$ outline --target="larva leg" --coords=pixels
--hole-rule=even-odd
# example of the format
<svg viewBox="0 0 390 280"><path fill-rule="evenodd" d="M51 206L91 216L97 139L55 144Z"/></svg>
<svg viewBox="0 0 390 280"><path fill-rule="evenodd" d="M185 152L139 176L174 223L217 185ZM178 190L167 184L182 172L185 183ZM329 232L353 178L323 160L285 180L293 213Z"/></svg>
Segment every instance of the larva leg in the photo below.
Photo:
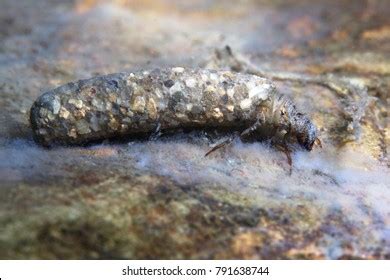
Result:
<svg viewBox="0 0 390 280"><path fill-rule="evenodd" d="M277 143L275 144L274 144L276 148L282 152L286 155L289 166L289 173L291 176L292 172L292 164L291 151L288 147L287 144Z"/></svg>
<svg viewBox="0 0 390 280"><path fill-rule="evenodd" d="M152 140L156 140L162 135L161 128L161 123L158 123L156 128L152 134L150 135L149 140L154 141Z"/></svg>
<svg viewBox="0 0 390 280"><path fill-rule="evenodd" d="M285 144L281 147L283 147L283 151L285 154L286 155L289 166L289 175L293 174L292 173L292 164L291 151L288 147L286 143L283 143Z"/></svg>
<svg viewBox="0 0 390 280"><path fill-rule="evenodd" d="M288 131L286 133L283 138L283 142L282 147L283 147L283 151L285 154L286 155L289 166L289 173L291 176L292 172L292 164L291 151L288 147L288 138L290 137L291 131L291 127L289 127Z"/></svg>
<svg viewBox="0 0 390 280"><path fill-rule="evenodd" d="M254 131L256 131L261 125L261 123L258 119L252 126L244 130L239 136L242 140L248 139ZM218 144L207 152L205 155L206 156L207 156L218 149L219 149L228 145L234 141L238 136L238 135L235 135L228 138L228 139Z"/></svg>
<svg viewBox="0 0 390 280"><path fill-rule="evenodd" d="M240 138L243 140L248 139L254 131L256 131L261 125L261 123L258 119L252 126L246 129L240 134Z"/></svg>
<svg viewBox="0 0 390 280"><path fill-rule="evenodd" d="M271 142L275 147L286 155L288 164L289 166L289 173L291 176L292 172L292 164L291 151L288 146L288 139L290 138L291 134L291 128L290 126L287 130L287 131L283 137L283 140L281 141L274 138L271 141Z"/></svg>
<svg viewBox="0 0 390 280"><path fill-rule="evenodd" d="M232 136L222 142L218 144L208 151L205 155L205 157L207 156L218 149L219 149L228 145L232 143L237 137L237 135L233 135L235 136Z"/></svg>
<svg viewBox="0 0 390 280"><path fill-rule="evenodd" d="M316 138L315 143L315 144L321 148L322 148L322 143L320 139L318 138Z"/></svg>
<svg viewBox="0 0 390 280"><path fill-rule="evenodd" d="M239 136L241 140L245 140L249 138L252 134L255 131L259 128L261 124L259 120L258 120L250 127L249 127L242 132ZM232 136L220 143L215 146L206 153L205 156L207 156L213 152L219 149L228 145L234 141L238 136L239 135L235 135L233 136Z"/></svg>

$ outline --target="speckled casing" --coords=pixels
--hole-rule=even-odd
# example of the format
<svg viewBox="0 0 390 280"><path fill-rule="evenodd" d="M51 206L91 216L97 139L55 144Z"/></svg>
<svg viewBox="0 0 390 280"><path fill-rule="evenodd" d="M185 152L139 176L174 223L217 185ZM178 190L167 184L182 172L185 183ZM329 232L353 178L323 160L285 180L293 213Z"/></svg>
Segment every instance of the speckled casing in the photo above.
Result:
<svg viewBox="0 0 390 280"><path fill-rule="evenodd" d="M235 73L228 71L220 71L177 68L159 69L129 73L119 73L96 77L69 83L47 92L40 96L32 106L30 118L35 140L42 145L49 146L53 144L83 144L91 141L124 136L139 133L152 133L157 127L162 130L193 127L203 128L216 127L230 127L241 131L251 126L255 121L260 119L269 132L270 137L274 134L275 128L288 127L296 110L283 96L277 93L272 83L268 80L257 76ZM290 119L285 116L281 116L280 112L289 113Z"/></svg>

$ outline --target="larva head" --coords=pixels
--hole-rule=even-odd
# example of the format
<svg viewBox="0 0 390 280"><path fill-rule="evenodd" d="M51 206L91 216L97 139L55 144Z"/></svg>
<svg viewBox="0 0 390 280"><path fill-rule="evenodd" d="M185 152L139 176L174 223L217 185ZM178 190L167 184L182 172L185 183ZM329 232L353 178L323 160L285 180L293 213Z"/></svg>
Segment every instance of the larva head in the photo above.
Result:
<svg viewBox="0 0 390 280"><path fill-rule="evenodd" d="M312 150L315 142L317 141L318 137L317 129L315 126L308 117L302 114L298 114L296 115L300 118L299 119L295 121L295 128L297 140L299 144L300 145L307 150L310 151Z"/></svg>
<svg viewBox="0 0 390 280"><path fill-rule="evenodd" d="M287 114L287 118L289 122L289 126L291 127L292 131L295 135L298 142L302 147L309 151L311 151L314 145L318 138L318 134L316 126L312 122L305 114L299 113L296 109L295 105L287 101L284 108Z"/></svg>

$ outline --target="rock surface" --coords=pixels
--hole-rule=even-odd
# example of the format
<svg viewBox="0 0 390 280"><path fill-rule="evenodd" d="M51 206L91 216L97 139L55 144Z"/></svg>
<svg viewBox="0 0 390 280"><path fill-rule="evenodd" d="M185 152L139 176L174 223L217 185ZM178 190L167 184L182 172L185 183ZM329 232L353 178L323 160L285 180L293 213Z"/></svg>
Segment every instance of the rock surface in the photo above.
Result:
<svg viewBox="0 0 390 280"><path fill-rule="evenodd" d="M202 258L288 259L295 258L390 258L390 176L388 154L390 140L388 110L390 83L390 1L318 1L300 0L278 1L233 1L103 0L55 1L3 0L0 18L0 258L23 259L64 259ZM280 91L290 96L314 121L320 129L323 148L307 152L294 147L292 176L288 176L288 166L284 155L266 143L235 143L204 159L204 153L216 136L199 132L181 133L151 141L104 142L94 146L43 148L33 143L28 118L29 108L41 93L70 81L115 72L171 66L225 68L243 72L257 72L273 77Z"/></svg>

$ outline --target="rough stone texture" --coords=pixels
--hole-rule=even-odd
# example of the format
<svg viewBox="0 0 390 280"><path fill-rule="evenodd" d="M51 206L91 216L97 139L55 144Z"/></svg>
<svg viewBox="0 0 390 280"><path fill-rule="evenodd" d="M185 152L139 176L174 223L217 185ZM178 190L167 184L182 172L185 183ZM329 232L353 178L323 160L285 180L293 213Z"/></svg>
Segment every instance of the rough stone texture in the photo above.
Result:
<svg viewBox="0 0 390 280"><path fill-rule="evenodd" d="M300 0L278 1L181 1L115 0L53 1L3 0L0 18L0 258L284 258L390 258L390 177L388 157L389 137L388 105L390 86L390 1L318 1ZM210 143L220 136L197 132L177 134L154 141L107 142L93 146L45 149L34 144L27 111L41 93L71 81L109 73L177 65L188 67L206 66L261 73L274 79L279 91L291 97L302 111L308 113L320 130L323 147L308 153L294 147L292 176L288 176L288 168L284 155L265 143L244 144L237 142L207 158L202 157ZM220 50L229 45L236 60L222 58ZM58 113L65 117L67 112L61 109ZM86 129L81 122L78 129Z"/></svg>

